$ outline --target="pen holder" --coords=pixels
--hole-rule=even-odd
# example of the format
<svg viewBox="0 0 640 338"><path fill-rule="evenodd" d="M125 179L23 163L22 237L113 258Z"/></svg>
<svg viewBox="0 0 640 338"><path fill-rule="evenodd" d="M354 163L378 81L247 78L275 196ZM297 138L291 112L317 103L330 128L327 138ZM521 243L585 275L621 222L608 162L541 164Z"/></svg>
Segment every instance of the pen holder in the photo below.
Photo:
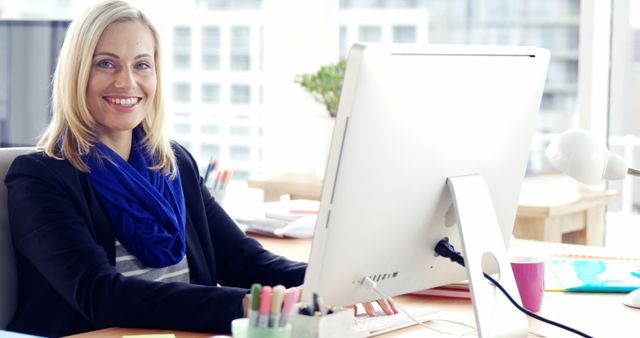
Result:
<svg viewBox="0 0 640 338"><path fill-rule="evenodd" d="M353 310L340 309L331 314L316 316L302 315L296 310L289 318L292 328L292 337L299 338L322 338L345 337L349 337L353 335Z"/></svg>
<svg viewBox="0 0 640 338"><path fill-rule="evenodd" d="M224 203L225 198L227 190L226 187L224 187L220 189L216 188L209 189L209 190L211 194L214 198L218 204L223 205Z"/></svg>
<svg viewBox="0 0 640 338"><path fill-rule="evenodd" d="M260 327L250 326L248 318L242 318L240 319L236 319L232 321L231 326L232 334L233 338L288 338L292 337L292 327L290 323L282 327L274 327L264 328Z"/></svg>

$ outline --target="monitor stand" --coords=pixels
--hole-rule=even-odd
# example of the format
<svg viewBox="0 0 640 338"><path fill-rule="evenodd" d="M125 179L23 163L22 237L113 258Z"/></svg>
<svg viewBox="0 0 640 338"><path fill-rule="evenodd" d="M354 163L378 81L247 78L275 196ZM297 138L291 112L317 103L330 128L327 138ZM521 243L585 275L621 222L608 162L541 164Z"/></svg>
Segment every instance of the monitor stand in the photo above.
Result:
<svg viewBox="0 0 640 338"><path fill-rule="evenodd" d="M458 218L458 222L463 252L472 301L474 308L478 337L486 338L503 337L527 337L528 323L526 316L514 307L498 288L484 278L482 260L492 259L498 266L499 276L498 280L517 302L521 303L519 294L515 282L503 239L486 182L480 175L450 177L447 181Z"/></svg>

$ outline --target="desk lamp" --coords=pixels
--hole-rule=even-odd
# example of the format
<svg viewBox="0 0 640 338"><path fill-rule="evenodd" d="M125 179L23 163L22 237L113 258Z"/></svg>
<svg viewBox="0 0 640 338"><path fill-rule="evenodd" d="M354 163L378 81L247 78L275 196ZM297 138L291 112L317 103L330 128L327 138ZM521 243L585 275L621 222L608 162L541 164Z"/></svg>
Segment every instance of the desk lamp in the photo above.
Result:
<svg viewBox="0 0 640 338"><path fill-rule="evenodd" d="M624 160L621 156L610 153L604 143L597 140L592 134L585 130L576 129L566 131L553 141L549 145L546 150L546 154L552 165L557 169L578 181L588 185L596 185L600 183L604 180L617 180L624 179L626 174L640 176L640 170L627 167ZM636 289L626 296L623 303L628 306L640 308L640 289Z"/></svg>

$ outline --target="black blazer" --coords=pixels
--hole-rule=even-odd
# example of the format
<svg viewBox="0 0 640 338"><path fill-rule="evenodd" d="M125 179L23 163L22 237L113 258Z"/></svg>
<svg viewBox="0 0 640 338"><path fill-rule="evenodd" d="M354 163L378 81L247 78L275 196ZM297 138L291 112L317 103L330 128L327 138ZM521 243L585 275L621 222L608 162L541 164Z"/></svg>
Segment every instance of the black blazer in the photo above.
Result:
<svg viewBox="0 0 640 338"><path fill-rule="evenodd" d="M8 210L17 263L19 289L17 310L8 330L47 336L60 336L114 326L216 332L230 332L230 321L243 315L242 299L253 282L269 285L283 284L288 287L302 284L306 265L290 261L267 251L255 240L247 237L212 197L202 183L195 161L183 147L173 144L185 197L187 216L185 233L191 284L148 281L120 275L115 269L115 238L110 224L85 174L77 170L67 161L53 159L40 152L17 157L11 166L5 180L8 190Z"/></svg>

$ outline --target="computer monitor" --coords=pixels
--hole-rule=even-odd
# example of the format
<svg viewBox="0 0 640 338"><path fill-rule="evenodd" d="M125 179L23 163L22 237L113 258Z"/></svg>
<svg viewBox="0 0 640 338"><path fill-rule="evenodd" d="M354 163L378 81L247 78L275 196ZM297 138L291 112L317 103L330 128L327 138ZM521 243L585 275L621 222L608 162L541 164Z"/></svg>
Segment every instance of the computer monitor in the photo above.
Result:
<svg viewBox="0 0 640 338"><path fill-rule="evenodd" d="M320 205L304 287L303 299L308 299L316 291L327 305L348 305L379 299L379 294L362 285L363 278L370 277L385 294L393 296L468 279L464 268L434 254L434 246L445 236L458 250L462 250L455 204L446 180L466 175L477 175L486 182L498 225L497 236L502 250L511 238L521 185L525 172L548 66L548 50L532 47L393 44L355 44L350 51L324 181ZM490 224L474 224L481 235L467 242L489 240L491 231L484 231Z"/></svg>

